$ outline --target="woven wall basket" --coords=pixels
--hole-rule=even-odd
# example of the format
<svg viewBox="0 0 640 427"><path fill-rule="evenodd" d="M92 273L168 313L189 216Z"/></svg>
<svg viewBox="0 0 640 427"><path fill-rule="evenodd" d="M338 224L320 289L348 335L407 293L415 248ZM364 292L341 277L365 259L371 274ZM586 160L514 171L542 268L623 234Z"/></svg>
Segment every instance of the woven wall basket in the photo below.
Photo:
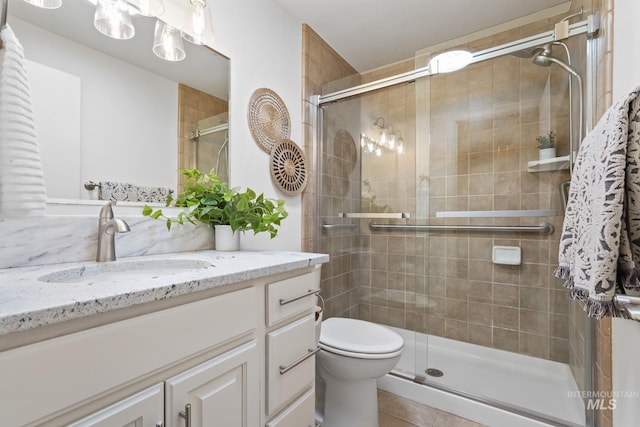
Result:
<svg viewBox="0 0 640 427"><path fill-rule="evenodd" d="M270 169L272 180L285 195L292 196L301 194L307 183L307 168L304 153L294 142L288 139L283 139L272 146L270 161Z"/></svg>
<svg viewBox="0 0 640 427"><path fill-rule="evenodd" d="M290 118L289 113L282 99L272 90L265 88L259 88L252 94L248 108L248 118L249 128L252 136L261 149L270 153L274 144L281 140L289 137L290 133Z"/></svg>

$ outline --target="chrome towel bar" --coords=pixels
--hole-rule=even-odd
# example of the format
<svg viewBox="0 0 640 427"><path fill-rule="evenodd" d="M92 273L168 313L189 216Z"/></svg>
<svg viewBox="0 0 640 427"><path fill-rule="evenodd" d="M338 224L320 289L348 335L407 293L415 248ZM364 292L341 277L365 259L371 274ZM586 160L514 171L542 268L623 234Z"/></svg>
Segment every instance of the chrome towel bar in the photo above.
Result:
<svg viewBox="0 0 640 427"><path fill-rule="evenodd" d="M640 321L640 297L636 297L627 295L616 294L613 300L616 307L620 310L626 312L629 316L629 318L636 321Z"/></svg>
<svg viewBox="0 0 640 427"><path fill-rule="evenodd" d="M503 233L507 232L528 233L547 235L554 233L554 228L552 224L548 223L543 223L538 226L489 226L457 225L411 225L385 224L369 223L369 229L373 231L404 231L427 232L457 231L460 232L490 232Z"/></svg>

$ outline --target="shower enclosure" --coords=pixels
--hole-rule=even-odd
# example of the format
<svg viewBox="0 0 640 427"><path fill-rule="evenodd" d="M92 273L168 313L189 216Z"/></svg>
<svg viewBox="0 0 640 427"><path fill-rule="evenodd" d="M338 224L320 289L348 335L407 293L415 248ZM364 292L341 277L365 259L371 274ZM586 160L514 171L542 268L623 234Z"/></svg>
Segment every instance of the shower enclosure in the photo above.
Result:
<svg viewBox="0 0 640 427"><path fill-rule="evenodd" d="M397 368L380 385L396 392L405 383L501 409L530 419L568 426L588 426L592 420L578 391L591 389L591 325L553 274L563 218L562 184L569 180L572 158L583 133L592 87L586 21L571 25L572 37L559 43L550 32L487 47L487 38L465 47L474 52L474 64L449 74L431 74L425 64L431 54L417 55L413 63L396 65L391 77L373 73L335 82L329 82L319 100L319 165L316 250L331 254L331 262L323 268L322 289L328 316L352 317L388 325L405 338L405 352ZM537 136L556 133L556 158L539 160Z"/></svg>

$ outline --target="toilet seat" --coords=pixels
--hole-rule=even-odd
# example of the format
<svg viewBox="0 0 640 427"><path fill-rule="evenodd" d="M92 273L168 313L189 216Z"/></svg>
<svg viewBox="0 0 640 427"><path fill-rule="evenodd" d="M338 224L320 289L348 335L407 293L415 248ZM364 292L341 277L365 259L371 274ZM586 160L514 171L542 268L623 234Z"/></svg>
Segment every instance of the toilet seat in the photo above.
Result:
<svg viewBox="0 0 640 427"><path fill-rule="evenodd" d="M402 337L395 332L383 326L370 322L346 318L329 318L322 323L319 344L320 348L331 353L349 357L365 359L380 359L394 357L402 353L404 343Z"/></svg>

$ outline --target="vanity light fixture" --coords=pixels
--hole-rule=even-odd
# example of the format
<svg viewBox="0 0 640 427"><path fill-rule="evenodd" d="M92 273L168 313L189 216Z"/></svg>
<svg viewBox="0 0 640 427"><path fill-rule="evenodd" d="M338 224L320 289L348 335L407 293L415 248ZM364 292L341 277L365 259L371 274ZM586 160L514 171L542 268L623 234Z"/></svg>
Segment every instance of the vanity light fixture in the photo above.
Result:
<svg viewBox="0 0 640 427"><path fill-rule="evenodd" d="M123 40L133 38L135 34L135 29L132 22L131 16L128 10L128 3L124 0L98 0L94 17L94 25L97 30L111 38Z"/></svg>
<svg viewBox="0 0 640 427"><path fill-rule="evenodd" d="M182 29L182 35L184 39L194 44L202 45L212 41L213 33L211 17L206 8L207 5L206 0L189 0L190 6L187 11L185 24Z"/></svg>
<svg viewBox="0 0 640 427"><path fill-rule="evenodd" d="M154 54L160 58L169 61L182 61L186 56L180 31L174 27L167 24L160 20L157 20L155 26L153 50Z"/></svg>
<svg viewBox="0 0 640 427"><path fill-rule="evenodd" d="M196 45L210 44L213 40L213 27L206 0L186 0L187 4L185 11L185 25L179 30L159 20L156 23L152 50L157 57L168 61L182 61L186 56L182 38ZM135 34L135 28L132 22L132 15L140 15L148 17L157 17L163 14L165 10L163 0L87 0L95 5L94 22L95 28L105 35L114 39L124 40L133 38ZM62 0L23 0L35 6L48 9L55 9L61 7Z"/></svg>

